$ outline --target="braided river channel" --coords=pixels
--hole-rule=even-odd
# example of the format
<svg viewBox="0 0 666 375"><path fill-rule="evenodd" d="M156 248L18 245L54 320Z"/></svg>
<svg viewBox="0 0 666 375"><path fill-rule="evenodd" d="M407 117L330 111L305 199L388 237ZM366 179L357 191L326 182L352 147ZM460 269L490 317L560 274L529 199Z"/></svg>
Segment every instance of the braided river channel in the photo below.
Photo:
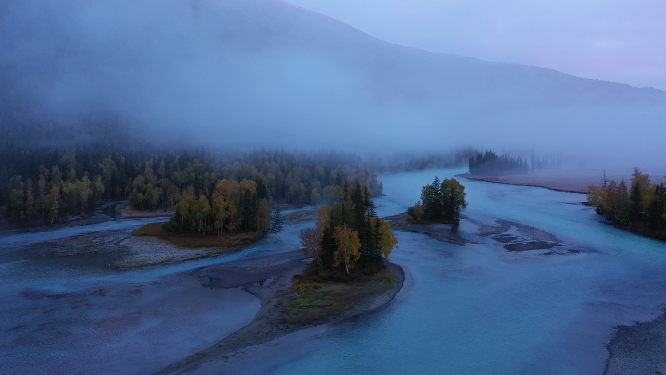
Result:
<svg viewBox="0 0 666 375"><path fill-rule="evenodd" d="M224 358L210 361L193 372L204 374L230 373L321 374L363 373L368 374L603 374L609 354L607 347L617 326L650 321L660 316L666 297L666 243L639 236L604 224L592 208L582 205L586 195L536 188L457 179L466 187L468 207L455 234L468 241L463 245L439 240L420 233L395 230L399 243L389 259L403 268L406 278L402 289L387 308L339 323L310 327L264 344L246 348L233 358L233 366ZM111 265L120 254L108 253L71 256L50 256L52 248L65 246L58 239L99 232L104 241L120 240L137 227L156 219L118 219L99 224L0 236L0 369L3 374L68 374L72 373L143 374L157 371L215 343L250 322L260 307L259 299L240 289L207 288L185 271L208 265L292 251L298 247L298 233L314 221L301 221L243 250L212 258L126 270L115 270ZM411 172L380 176L385 196L374 199L379 216L402 214L420 198L421 187L435 178L451 178L464 169Z"/></svg>

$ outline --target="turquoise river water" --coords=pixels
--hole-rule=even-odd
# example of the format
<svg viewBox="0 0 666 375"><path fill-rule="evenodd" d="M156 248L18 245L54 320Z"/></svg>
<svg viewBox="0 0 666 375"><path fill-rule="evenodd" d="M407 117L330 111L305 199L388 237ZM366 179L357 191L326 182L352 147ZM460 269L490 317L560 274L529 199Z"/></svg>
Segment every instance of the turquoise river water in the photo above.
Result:
<svg viewBox="0 0 666 375"><path fill-rule="evenodd" d="M195 370L199 373L341 374L352 371L373 374L429 373L436 374L602 374L608 354L606 346L616 326L650 320L659 315L666 298L666 243L644 238L602 223L592 209L580 204L586 196L534 188L460 180L466 187L468 207L457 233L474 243L463 246L442 242L418 233L395 232L400 243L390 259L405 269L406 279L402 290L388 307L352 321L310 328L243 351L229 368L222 359ZM297 233L310 223L295 225L240 252L221 257L130 271L123 271L25 256L41 243L87 231L128 231L148 221L121 220L100 225L0 237L0 274L3 284L0 294L0 367L3 373L148 373L212 344L251 321L259 306L258 299L239 289L202 289L195 280L174 282L174 275L205 265L293 250L297 245ZM386 196L375 199L380 217L402 213L419 198L421 187L436 175L447 179L464 170L437 170L381 176ZM501 242L481 233L497 224L497 219L550 233L568 251L507 251ZM131 293L140 284L142 293Z"/></svg>

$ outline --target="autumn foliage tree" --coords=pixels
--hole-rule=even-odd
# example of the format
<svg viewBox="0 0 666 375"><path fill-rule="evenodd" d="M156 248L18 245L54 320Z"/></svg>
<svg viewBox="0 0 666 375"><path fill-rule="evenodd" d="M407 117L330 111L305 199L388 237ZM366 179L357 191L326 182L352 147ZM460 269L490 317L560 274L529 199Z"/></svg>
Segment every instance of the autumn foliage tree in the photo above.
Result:
<svg viewBox="0 0 666 375"><path fill-rule="evenodd" d="M376 215L374 204L370 198L367 189L358 183L354 188L347 187L343 192L347 198L334 204L321 206L318 213L315 227L302 230L300 237L302 251L314 259L310 268L313 272L335 278L342 275L346 278L378 272L384 267L383 260L388 258L393 250L399 243L393 235L390 225Z"/></svg>
<svg viewBox="0 0 666 375"><path fill-rule="evenodd" d="M333 238L337 245L337 250L333 253L334 261L334 266L344 265L347 274L349 274L351 269L353 269L360 256L359 250L361 246L357 231L352 231L345 223L341 226L337 226L334 231Z"/></svg>
<svg viewBox="0 0 666 375"><path fill-rule="evenodd" d="M595 207L597 213L603 216L618 227L627 227L633 231L652 237L666 240L666 189L663 184L652 184L648 175L640 172L636 167L633 174L629 189L623 179L618 185L613 179L608 183L604 182L601 187L593 185L588 186L587 201L588 205Z"/></svg>
<svg viewBox="0 0 666 375"><path fill-rule="evenodd" d="M270 216L272 211L265 196L261 196L258 191L256 182L243 179L240 183L234 181L222 180L218 182L212 194L212 204L205 194L196 195L193 188L186 192L183 198L176 206L176 213L169 222L166 228L172 231L201 235L243 232L253 231L263 235L269 232Z"/></svg>
<svg viewBox="0 0 666 375"><path fill-rule="evenodd" d="M322 265L322 261L321 257L322 253L321 234L317 228L306 228L301 231L300 238L301 250L305 255L313 258L318 265Z"/></svg>

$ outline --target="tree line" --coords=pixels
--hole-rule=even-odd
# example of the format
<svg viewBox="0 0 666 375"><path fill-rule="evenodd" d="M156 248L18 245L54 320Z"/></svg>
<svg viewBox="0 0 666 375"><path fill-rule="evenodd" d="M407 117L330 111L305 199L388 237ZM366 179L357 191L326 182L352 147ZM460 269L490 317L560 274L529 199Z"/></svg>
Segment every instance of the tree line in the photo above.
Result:
<svg viewBox="0 0 666 375"><path fill-rule="evenodd" d="M52 224L64 221L71 215L90 215L100 203L128 199L134 208L144 210L175 208L180 216L180 224L173 226L178 230L201 234L225 231L252 230L264 227L265 206L277 203L299 205L342 200L353 185L358 183L366 187L371 195L381 195L382 186L374 172L357 157L343 153L293 154L278 150L256 150L235 154L214 154L201 149L194 152L150 151L128 148L120 149L114 147L82 148L21 149L8 144L0 152L0 220L23 225ZM203 226L188 219L203 214Z"/></svg>
<svg viewBox="0 0 666 375"><path fill-rule="evenodd" d="M305 229L300 233L301 249L305 254L314 258L308 270L309 275L317 275L331 279L345 279L354 278L364 274L373 274L384 268L383 259L388 258L398 241L393 235L390 225L385 221L377 216L370 192L361 184L356 184L354 188L346 191L345 198L333 204L321 206L317 213L316 227Z"/></svg>
<svg viewBox="0 0 666 375"><path fill-rule="evenodd" d="M368 161L369 166L376 172L386 172L391 173L416 170L439 169L456 168L464 166L468 164L470 158L474 156L477 151L469 147L467 148L461 148L442 153L431 153L427 154L422 152L417 154L413 153L401 153L390 156L380 156L376 155L369 158Z"/></svg>
<svg viewBox="0 0 666 375"><path fill-rule="evenodd" d="M490 150L485 152L486 153L477 152L476 155L471 157L468 165L470 174L481 175L515 174L524 174L530 172L530 167L527 160L523 160L520 156L514 158L507 154L499 156Z"/></svg>
<svg viewBox="0 0 666 375"><path fill-rule="evenodd" d="M635 232L658 239L666 240L666 188L663 183L659 184L652 184L648 174L641 173L639 169L635 168L629 188L623 179L619 184L612 180L608 182L604 179L602 186L591 185L588 187L587 200L588 205L595 207L597 213L603 216L619 227L626 227Z"/></svg>
<svg viewBox="0 0 666 375"><path fill-rule="evenodd" d="M417 221L436 222L441 222L459 224L460 215L467 206L466 198L465 187L459 183L456 179L444 179L441 183L439 179L436 175L433 183L423 186L420 200L416 202L415 206L408 208L408 215L413 219Z"/></svg>

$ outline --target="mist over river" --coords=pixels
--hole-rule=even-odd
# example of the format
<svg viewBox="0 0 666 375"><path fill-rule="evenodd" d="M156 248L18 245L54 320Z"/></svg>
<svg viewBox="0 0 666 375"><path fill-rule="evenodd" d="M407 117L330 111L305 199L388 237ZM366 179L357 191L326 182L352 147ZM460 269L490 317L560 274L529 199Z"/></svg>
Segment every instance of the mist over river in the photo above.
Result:
<svg viewBox="0 0 666 375"><path fill-rule="evenodd" d="M249 347L230 358L209 362L193 373L222 373L337 374L353 372L376 374L409 373L458 374L481 373L504 374L602 374L608 354L606 347L616 326L655 319L666 299L666 243L634 235L602 223L592 208L581 205L585 195L459 179L466 188L468 207L457 233L472 242L463 246L442 242L422 234L394 231L400 243L390 260L405 269L405 285L388 308L341 323L308 328L262 345ZM214 258L122 271L105 266L99 259L113 255L57 257L44 256L59 238L100 230L100 237L122 237L146 221L120 219L109 223L0 237L0 274L3 284L0 294L0 368L6 374L105 373L141 374L155 371L209 346L251 321L259 307L259 299L242 290L209 288L185 271L213 264L289 251L297 248L299 231L313 222L304 220L241 251ZM435 177L449 178L465 170L438 170L380 176L385 196L374 199L380 217L402 213L419 199L422 186ZM507 241L525 234L550 241L552 248L528 251L507 251Z"/></svg>

